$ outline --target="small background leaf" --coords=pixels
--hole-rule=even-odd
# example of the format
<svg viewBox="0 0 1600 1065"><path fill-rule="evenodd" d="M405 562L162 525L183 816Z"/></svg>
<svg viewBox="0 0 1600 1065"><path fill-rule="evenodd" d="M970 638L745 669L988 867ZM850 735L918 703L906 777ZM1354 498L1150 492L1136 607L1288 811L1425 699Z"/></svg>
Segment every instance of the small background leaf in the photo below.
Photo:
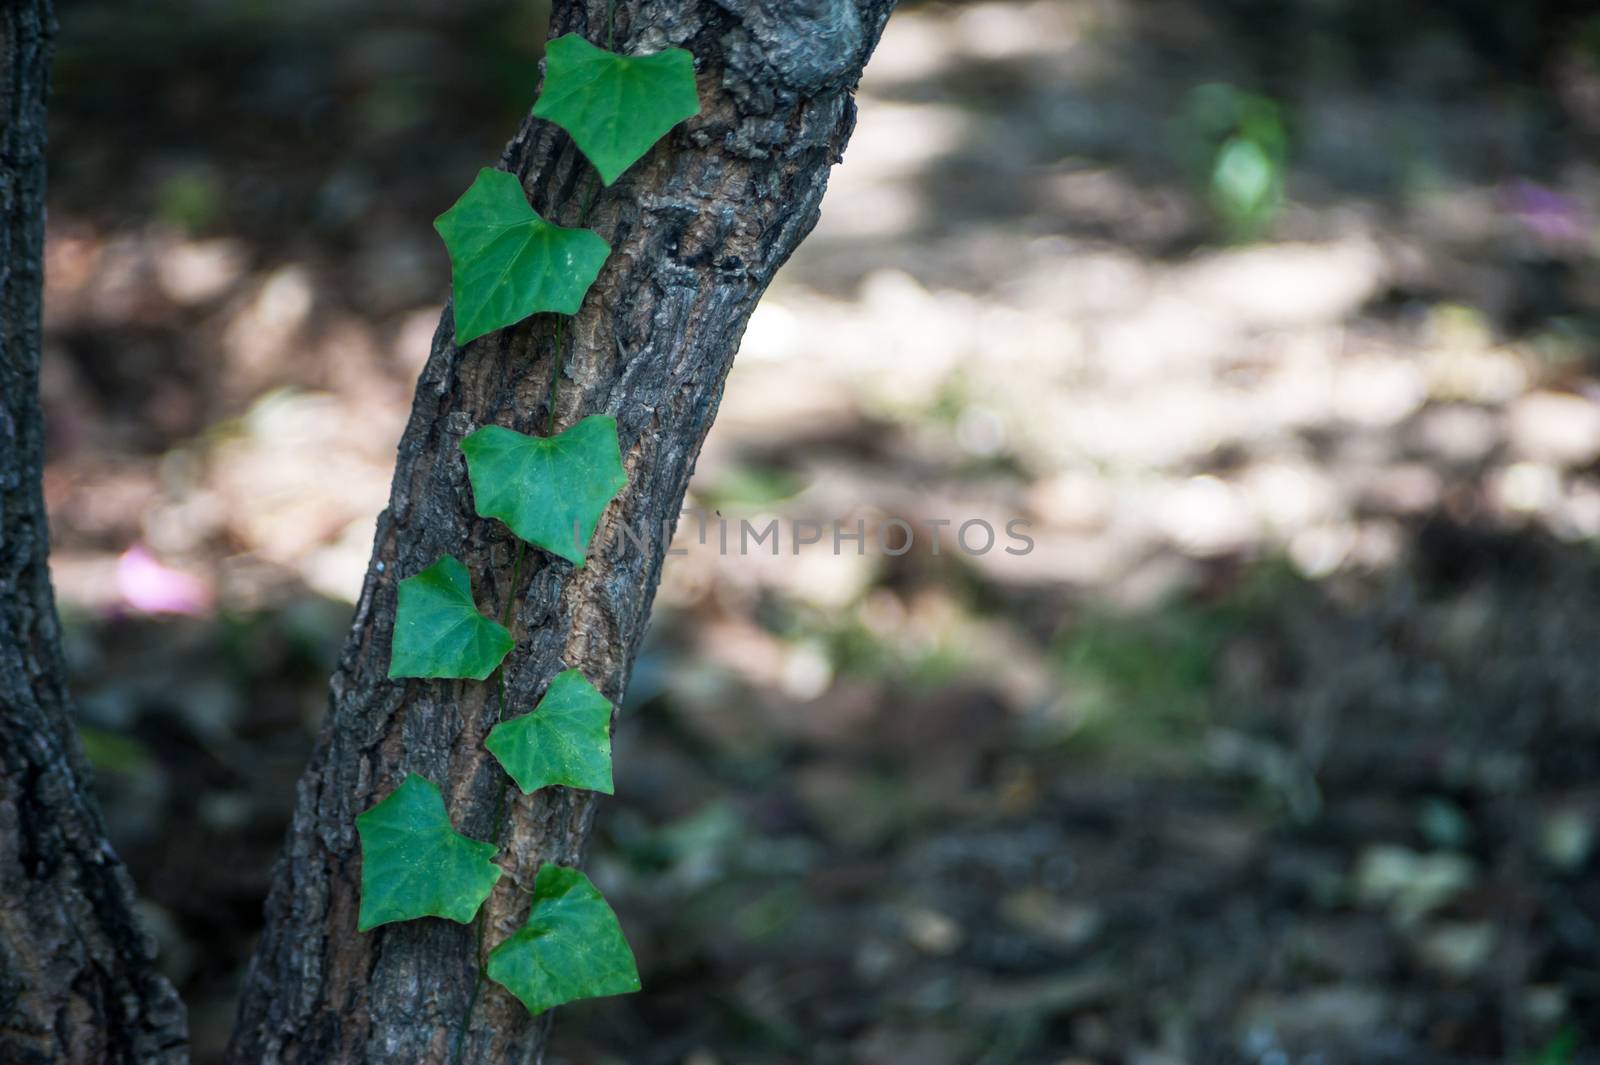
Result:
<svg viewBox="0 0 1600 1065"><path fill-rule="evenodd" d="M471 921L503 872L492 860L497 849L493 844L476 841L457 833L450 822L439 787L412 773L389 796L356 818L363 854L361 900L358 925L360 932L387 923L434 915L463 924Z"/></svg>
<svg viewBox="0 0 1600 1065"><path fill-rule="evenodd" d="M480 614L472 596L470 578L463 564L447 554L418 574L399 583L397 611L391 650L390 677L458 678L485 679L509 652L513 642L507 629Z"/></svg>
<svg viewBox="0 0 1600 1065"><path fill-rule="evenodd" d="M602 511L628 480L621 463L615 418L593 414L554 437L532 437L498 426L485 426L462 440L478 515L502 520L521 538L581 567Z"/></svg>
<svg viewBox="0 0 1600 1065"><path fill-rule="evenodd" d="M576 34L567 34L548 43L545 83L532 111L535 116L548 119L568 132L608 186L677 123L700 112L691 54L676 47L649 56L628 57L599 48Z"/></svg>
<svg viewBox="0 0 1600 1065"><path fill-rule="evenodd" d="M435 226L445 243L452 265L456 343L463 344L536 313L550 311L575 315L611 250L602 238L587 229L559 227L542 219L529 205L519 180L508 172L484 168L456 204L436 219Z"/></svg>
<svg viewBox="0 0 1600 1065"><path fill-rule="evenodd" d="M526 794L551 785L562 785L612 794L613 786L610 732L612 704L576 669L557 674L534 711L501 723L493 729L484 744Z"/></svg>
<svg viewBox="0 0 1600 1065"><path fill-rule="evenodd" d="M486 973L516 996L533 1015L569 1001L638 991L640 983L633 955L611 908L585 875L577 870L547 863L537 874L534 900L527 924L489 953Z"/></svg>

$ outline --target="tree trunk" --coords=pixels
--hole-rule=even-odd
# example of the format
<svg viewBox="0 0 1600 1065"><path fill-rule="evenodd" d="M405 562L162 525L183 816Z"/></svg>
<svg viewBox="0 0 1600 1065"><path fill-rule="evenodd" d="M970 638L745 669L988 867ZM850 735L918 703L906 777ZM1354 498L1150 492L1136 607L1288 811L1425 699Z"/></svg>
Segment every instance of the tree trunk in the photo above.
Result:
<svg viewBox="0 0 1600 1065"><path fill-rule="evenodd" d="M152 949L134 919L132 882L107 841L71 718L47 558L48 532L42 493L43 429L38 393L45 170L45 121L53 14L48 0L8 0L0 11L0 351L0 1061L7 1063L179 1063L187 1060L185 1018L172 988L153 970Z"/></svg>
<svg viewBox="0 0 1600 1065"><path fill-rule="evenodd" d="M457 348L446 311L421 378L350 636L331 686L330 709L314 756L299 785L295 815L267 904L267 927L248 975L230 1058L232 1062L447 1062L461 1037L461 1062L524 1062L541 1058L546 1027L495 984L475 980L481 959L474 929L431 918L357 933L360 857L354 819L413 771L440 785L459 830L489 839L501 797L509 811L499 843L506 875L486 906L488 949L523 922L536 870L542 862L577 863L594 814L595 794L556 787L523 798L484 752L482 741L497 717L493 685L469 682L386 679L397 582L451 552L473 572L481 606L497 615L510 595L516 644L505 665L509 713L526 712L556 672L576 667L620 703L690 475L748 317L775 272L815 224L830 165L839 159L854 122L853 90L894 0L619 0L557 0L551 36L575 30L604 44L612 17L617 51L647 52L678 44L695 54L702 109L596 200L587 224L613 244L613 255L568 328L555 419L560 429L593 412L616 416L630 482L604 516L584 570L531 549L519 586L511 587L515 539L500 523L476 517L458 442L483 424L545 432L557 319L543 315ZM520 176L538 212L572 226L598 180L566 134L530 118L507 148L502 165ZM623 539L622 526L652 533L644 550Z"/></svg>

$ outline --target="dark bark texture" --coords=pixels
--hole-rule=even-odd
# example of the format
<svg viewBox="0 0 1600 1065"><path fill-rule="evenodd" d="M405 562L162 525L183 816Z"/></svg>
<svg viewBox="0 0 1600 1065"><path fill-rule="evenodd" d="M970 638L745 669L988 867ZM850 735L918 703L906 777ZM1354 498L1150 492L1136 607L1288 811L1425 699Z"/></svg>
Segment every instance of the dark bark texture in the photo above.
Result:
<svg viewBox="0 0 1600 1065"><path fill-rule="evenodd" d="M10 1065L38 1063L179 1063L187 1060L185 1020L175 993L153 968L152 949L135 921L131 880L107 840L69 711L58 625L47 565L48 533L42 493L43 427L38 394L45 170L45 122L53 17L49 0L7 0L0 8L0 353L0 1061Z"/></svg>
<svg viewBox="0 0 1600 1065"><path fill-rule="evenodd" d="M447 309L421 378L350 636L332 683L329 713L314 757L299 785L294 819L267 906L267 927L248 976L230 1058L233 1062L448 1062L483 1063L539 1061L548 1018L531 1019L505 991L476 976L481 960L477 929L432 919L356 932L361 859L354 819L413 771L441 785L458 829L480 840L495 835L497 806L506 809L498 839L506 875L484 909L486 950L525 920L536 870L542 862L577 863L594 814L595 794L558 787L521 797L481 744L498 717L494 684L386 679L397 582L451 552L473 573L481 608L497 615L512 596L515 646L505 665L508 714L526 713L559 670L578 667L613 701L620 701L650 608L671 529L748 317L776 271L815 224L830 167L840 157L855 120L852 93L894 0L617 0L556 0L551 36L573 31L633 54L679 45L694 53L702 109L595 200L588 221L615 249L581 311L566 327L555 413L558 429L594 412L615 415L630 483L607 510L583 570L532 549L513 588L514 539L503 525L476 517L458 442L487 423L545 432L557 332L555 317L540 316L462 347L454 345ZM598 180L563 132L530 119L511 142L501 164L521 177L536 210L560 224L575 225ZM623 527L656 530L645 550L623 539Z"/></svg>

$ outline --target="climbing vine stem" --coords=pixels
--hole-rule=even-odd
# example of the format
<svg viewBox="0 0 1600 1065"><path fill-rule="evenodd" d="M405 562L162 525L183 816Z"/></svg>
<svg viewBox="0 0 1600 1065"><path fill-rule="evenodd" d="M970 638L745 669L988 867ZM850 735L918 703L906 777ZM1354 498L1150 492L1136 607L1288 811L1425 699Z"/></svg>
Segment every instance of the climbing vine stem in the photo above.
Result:
<svg viewBox="0 0 1600 1065"><path fill-rule="evenodd" d="M476 971L451 1059L460 1062L485 973L535 1013L572 1000L638 990L634 959L611 908L582 872L549 864L537 869L526 925L491 949L485 903L503 871L494 860L506 831L506 785L515 785L526 794L555 785L611 792L610 729L612 705L580 671L569 669L549 679L537 707L511 718L506 672L527 547L582 568L602 513L626 484L615 418L593 413L556 433L568 317L577 314L611 250L604 239L585 227L600 194L678 123L699 113L692 56L680 48L637 57L615 53L614 1L607 11L607 50L571 33L548 42L545 81L532 112L565 130L597 172L574 228L555 225L535 213L518 178L503 171L483 169L463 196L435 222L451 259L455 342L463 345L538 313L556 314L545 436L528 436L503 426L486 425L460 441L477 514L503 522L518 539L511 577L497 623L478 612L468 570L449 554L399 584L389 676L485 680L493 672L497 699L485 747L512 779L497 789L490 842L480 843L454 831L438 784L413 774L356 821L363 851L361 930L429 916L476 924Z"/></svg>

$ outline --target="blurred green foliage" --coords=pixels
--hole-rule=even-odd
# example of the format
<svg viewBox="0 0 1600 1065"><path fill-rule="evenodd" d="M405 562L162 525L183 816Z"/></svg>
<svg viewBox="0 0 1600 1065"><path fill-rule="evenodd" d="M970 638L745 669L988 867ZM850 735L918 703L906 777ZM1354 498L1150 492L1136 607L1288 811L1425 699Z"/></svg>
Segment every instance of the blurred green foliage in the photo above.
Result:
<svg viewBox="0 0 1600 1065"><path fill-rule="evenodd" d="M85 754L95 771L137 773L151 769L153 764L149 753L143 745L133 738L101 729L80 725L78 733Z"/></svg>
<svg viewBox="0 0 1600 1065"><path fill-rule="evenodd" d="M179 171L162 180L156 188L155 214L163 222L191 235L202 233L212 228L221 217L224 195L221 180L215 172L206 166Z"/></svg>
<svg viewBox="0 0 1600 1065"><path fill-rule="evenodd" d="M1232 239L1243 240L1260 236L1282 210L1289 139L1281 105L1272 99L1223 83L1206 83L1191 91L1183 120L1183 133L1190 157L1199 164L1210 206Z"/></svg>
<svg viewBox="0 0 1600 1065"><path fill-rule="evenodd" d="M1569 1065L1576 1060L1577 1046L1577 1033L1568 1027L1552 1038L1533 1056L1528 1059L1529 1065Z"/></svg>
<svg viewBox="0 0 1600 1065"><path fill-rule="evenodd" d="M804 481L793 473L778 466L752 464L734 466L721 474L708 486L694 485L694 494L702 505L715 511L769 506L791 498L797 494L806 486ZM690 528L699 529L692 518L687 524Z"/></svg>
<svg viewBox="0 0 1600 1065"><path fill-rule="evenodd" d="M1114 759L1129 757L1158 766L1175 756L1188 765L1205 728L1225 720L1233 695L1217 666L1231 641L1272 629L1284 603L1291 601L1301 580L1287 563L1268 560L1239 576L1227 593L1217 597L1187 596L1174 599L1158 610L1131 614L1092 610L1063 629L1053 651L1066 694L1059 727L1049 738L1069 741L1091 753Z"/></svg>

